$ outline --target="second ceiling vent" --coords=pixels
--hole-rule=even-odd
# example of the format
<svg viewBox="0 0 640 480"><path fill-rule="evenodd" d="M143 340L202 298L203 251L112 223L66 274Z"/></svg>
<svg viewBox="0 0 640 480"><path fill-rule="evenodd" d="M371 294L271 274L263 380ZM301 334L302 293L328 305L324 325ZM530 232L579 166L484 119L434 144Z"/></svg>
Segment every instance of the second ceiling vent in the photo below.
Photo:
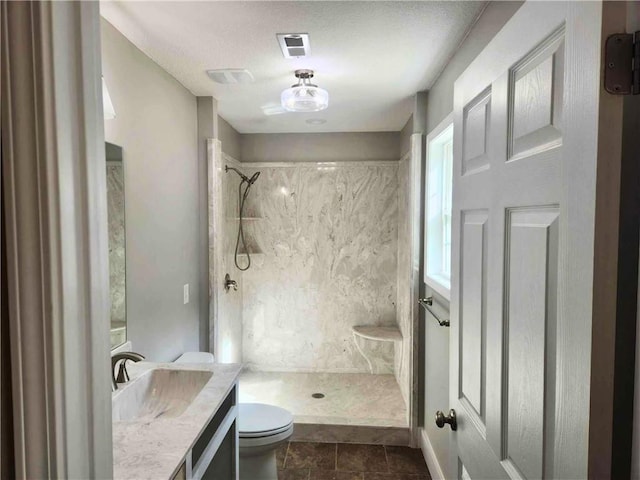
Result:
<svg viewBox="0 0 640 480"><path fill-rule="evenodd" d="M214 70L207 70L207 75L215 82L221 84L245 84L254 82L254 77L247 69L216 69Z"/></svg>
<svg viewBox="0 0 640 480"><path fill-rule="evenodd" d="M277 34L277 37L280 47L285 58L296 58L308 56L310 53L310 46L309 35L305 33L291 33L289 34Z"/></svg>

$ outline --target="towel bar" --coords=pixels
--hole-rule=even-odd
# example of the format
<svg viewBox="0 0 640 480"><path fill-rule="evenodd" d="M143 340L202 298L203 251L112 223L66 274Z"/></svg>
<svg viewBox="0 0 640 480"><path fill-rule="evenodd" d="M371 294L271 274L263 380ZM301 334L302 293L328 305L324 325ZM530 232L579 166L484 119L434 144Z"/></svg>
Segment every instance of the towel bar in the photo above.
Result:
<svg viewBox="0 0 640 480"><path fill-rule="evenodd" d="M433 304L433 297L429 297L425 298L419 298L418 303L430 313L436 320L440 326L449 327L450 325L450 319L440 319L440 318L431 307Z"/></svg>

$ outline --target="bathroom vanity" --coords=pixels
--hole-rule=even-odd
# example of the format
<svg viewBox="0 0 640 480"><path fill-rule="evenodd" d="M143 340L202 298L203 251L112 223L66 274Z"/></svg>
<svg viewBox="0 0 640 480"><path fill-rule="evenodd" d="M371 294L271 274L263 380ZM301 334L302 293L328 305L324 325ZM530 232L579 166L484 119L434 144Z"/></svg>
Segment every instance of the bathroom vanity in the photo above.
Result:
<svg viewBox="0 0 640 480"><path fill-rule="evenodd" d="M131 380L113 393L113 479L238 479L238 387L237 382L242 366L238 364L185 364L141 362L127 366Z"/></svg>

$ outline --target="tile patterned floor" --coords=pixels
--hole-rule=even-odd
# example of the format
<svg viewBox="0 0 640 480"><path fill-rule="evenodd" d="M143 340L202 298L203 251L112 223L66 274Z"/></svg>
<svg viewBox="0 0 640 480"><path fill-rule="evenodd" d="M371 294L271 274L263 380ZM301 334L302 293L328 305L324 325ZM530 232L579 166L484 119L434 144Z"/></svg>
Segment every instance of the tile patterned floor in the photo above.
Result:
<svg viewBox="0 0 640 480"><path fill-rule="evenodd" d="M322 443L291 442L281 446L277 452L278 480L431 480L426 464L420 450L406 447L373 445Z"/></svg>
<svg viewBox="0 0 640 480"><path fill-rule="evenodd" d="M258 372L244 371L240 377L240 402L258 402L279 406L292 412L296 423L315 423L319 424L403 427L407 426L407 411L399 387L393 375L322 373ZM326 397L319 399L313 398L312 394L317 392L323 393Z"/></svg>

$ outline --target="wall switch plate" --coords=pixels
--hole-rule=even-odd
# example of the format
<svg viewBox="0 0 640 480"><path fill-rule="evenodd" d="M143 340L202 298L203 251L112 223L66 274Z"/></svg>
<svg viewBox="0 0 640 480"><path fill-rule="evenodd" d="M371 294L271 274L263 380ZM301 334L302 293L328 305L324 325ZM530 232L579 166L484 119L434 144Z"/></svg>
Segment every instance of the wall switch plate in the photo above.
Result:
<svg viewBox="0 0 640 480"><path fill-rule="evenodd" d="M189 302L189 284L185 284L183 287L183 304L188 304Z"/></svg>

